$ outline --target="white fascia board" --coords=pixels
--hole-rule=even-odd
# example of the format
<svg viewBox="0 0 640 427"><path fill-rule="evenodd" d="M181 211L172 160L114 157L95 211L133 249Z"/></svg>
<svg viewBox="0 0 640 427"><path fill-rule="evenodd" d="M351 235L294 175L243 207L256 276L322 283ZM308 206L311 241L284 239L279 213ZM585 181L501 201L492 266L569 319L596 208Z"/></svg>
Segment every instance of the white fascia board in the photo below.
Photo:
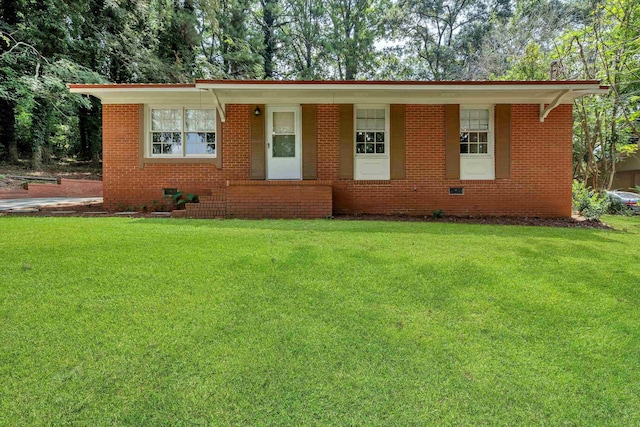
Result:
<svg viewBox="0 0 640 427"><path fill-rule="evenodd" d="M171 104L175 105L182 104L203 104L213 105L215 101L212 99L211 94L207 91L194 88L127 88L70 88L71 93L85 94L93 96L100 99L103 104Z"/></svg>
<svg viewBox="0 0 640 427"><path fill-rule="evenodd" d="M409 85L303 85L216 84L211 86L218 98L218 103L224 109L225 104L302 104L306 103L321 104L349 104L353 103L408 104L514 103L529 104L551 103L560 91L586 86L584 89L570 90L560 103L572 103L575 98L590 94L600 94L607 93L607 89L601 89L596 85L478 85L474 86L456 85L429 86ZM169 88L157 87L135 88L118 87L110 88L70 88L71 93L92 95L100 99L103 104L192 104L215 105L211 91L206 89L207 84L198 84L197 88Z"/></svg>

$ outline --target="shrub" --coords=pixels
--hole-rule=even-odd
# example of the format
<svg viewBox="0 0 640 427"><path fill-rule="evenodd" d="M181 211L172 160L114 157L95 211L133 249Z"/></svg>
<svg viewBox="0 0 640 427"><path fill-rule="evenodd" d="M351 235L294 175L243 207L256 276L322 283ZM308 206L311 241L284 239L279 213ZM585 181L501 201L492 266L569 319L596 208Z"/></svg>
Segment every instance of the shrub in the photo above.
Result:
<svg viewBox="0 0 640 427"><path fill-rule="evenodd" d="M436 210L435 209L432 213L432 218L437 219L445 218L445 214L444 210L440 209Z"/></svg>
<svg viewBox="0 0 640 427"><path fill-rule="evenodd" d="M176 209L184 209L186 203L199 203L199 196L194 194L182 192L183 191L179 191L170 197Z"/></svg>
<svg viewBox="0 0 640 427"><path fill-rule="evenodd" d="M572 203L574 209L588 220L599 220L601 215L607 212L610 202L608 197L592 189L585 186L585 184L577 180L574 180L572 188Z"/></svg>

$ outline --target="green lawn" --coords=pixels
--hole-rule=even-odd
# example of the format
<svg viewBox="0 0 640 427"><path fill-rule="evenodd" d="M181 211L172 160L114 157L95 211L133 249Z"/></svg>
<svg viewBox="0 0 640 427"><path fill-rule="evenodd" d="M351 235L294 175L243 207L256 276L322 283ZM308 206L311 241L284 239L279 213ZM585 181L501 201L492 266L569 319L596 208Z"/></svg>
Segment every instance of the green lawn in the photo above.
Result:
<svg viewBox="0 0 640 427"><path fill-rule="evenodd" d="M640 424L640 218L606 218L618 231L424 223L393 223L357 221L221 221L108 218L1 218L0 223L0 425L183 425L206 424L278 425L636 425Z"/></svg>

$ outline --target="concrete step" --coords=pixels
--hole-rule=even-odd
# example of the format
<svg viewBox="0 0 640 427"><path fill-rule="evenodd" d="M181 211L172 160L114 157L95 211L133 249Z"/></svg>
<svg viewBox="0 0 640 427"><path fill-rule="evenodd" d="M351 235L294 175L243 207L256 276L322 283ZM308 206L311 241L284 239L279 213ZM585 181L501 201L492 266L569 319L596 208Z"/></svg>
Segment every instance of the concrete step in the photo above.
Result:
<svg viewBox="0 0 640 427"><path fill-rule="evenodd" d="M187 216L187 211L185 210L173 210L170 215L171 215L172 218L186 218Z"/></svg>

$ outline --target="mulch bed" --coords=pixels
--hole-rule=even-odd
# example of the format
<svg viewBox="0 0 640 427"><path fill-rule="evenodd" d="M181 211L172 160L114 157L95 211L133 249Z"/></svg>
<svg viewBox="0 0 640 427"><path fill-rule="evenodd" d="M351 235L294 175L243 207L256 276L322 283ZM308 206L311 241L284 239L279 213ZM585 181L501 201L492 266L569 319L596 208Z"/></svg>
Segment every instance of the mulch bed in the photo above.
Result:
<svg viewBox="0 0 640 427"><path fill-rule="evenodd" d="M434 218L430 216L379 215L337 215L334 219L341 220L366 220L387 221L418 222L452 223L475 224L498 225L537 226L573 228L608 229L612 229L608 225L599 221L590 221L581 217L563 218L512 217L498 216L447 216L443 218Z"/></svg>
<svg viewBox="0 0 640 427"><path fill-rule="evenodd" d="M465 224L535 226L573 228L606 229L612 229L607 224L597 221L588 221L581 217L565 218L506 217L474 216L459 217L449 216L442 218L435 218L428 216L380 215L335 215L334 220L351 221L358 220L367 221L410 222L460 223ZM0 216L89 216L86 212L100 212L104 210L101 202L91 204L60 205L39 208L39 212L27 213L20 213L0 212ZM143 218L149 218L158 217L149 212L140 212L131 216ZM55 214L56 211L76 211L70 214ZM98 216L120 216L113 212L109 212Z"/></svg>

